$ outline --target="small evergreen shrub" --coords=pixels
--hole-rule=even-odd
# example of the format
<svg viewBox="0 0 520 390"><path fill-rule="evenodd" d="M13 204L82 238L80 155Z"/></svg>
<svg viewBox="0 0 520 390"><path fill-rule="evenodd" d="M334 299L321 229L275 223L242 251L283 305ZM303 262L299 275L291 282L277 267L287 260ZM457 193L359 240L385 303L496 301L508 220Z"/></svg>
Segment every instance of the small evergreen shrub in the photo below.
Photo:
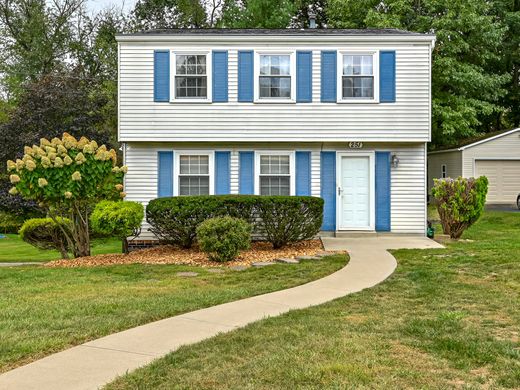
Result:
<svg viewBox="0 0 520 390"><path fill-rule="evenodd" d="M6 234L11 233L17 234L19 230L23 224L23 219L19 216L11 213L0 211L0 233Z"/></svg>
<svg viewBox="0 0 520 390"><path fill-rule="evenodd" d="M318 233L322 223L324 201L320 198L305 196L266 196L244 195L221 195L217 196L184 196L154 199L148 205L146 209L146 219L151 226L150 231L164 242L188 248L196 241L196 228L207 219L222 216L227 216L243 219L253 225L253 235L264 238L273 244L273 247L278 248L289 243L311 238Z"/></svg>
<svg viewBox="0 0 520 390"><path fill-rule="evenodd" d="M464 231L479 219L483 212L488 190L488 180L484 175L476 179L475 178L439 179L435 179L432 191L432 195L439 214L444 233L455 239L460 238Z"/></svg>
<svg viewBox="0 0 520 390"><path fill-rule="evenodd" d="M251 224L242 219L227 216L223 217L217 217L208 219L200 224L196 229L197 235L197 240L201 250L205 252L211 260L222 262L234 260L238 255L240 250L249 249L251 240Z"/></svg>
<svg viewBox="0 0 520 390"><path fill-rule="evenodd" d="M140 227L144 217L144 209L141 203L128 201L102 201L96 205L90 217L91 227L94 232L101 235L118 237L122 240L124 253L128 253L128 246L127 237L140 235Z"/></svg>
<svg viewBox="0 0 520 390"><path fill-rule="evenodd" d="M70 220L58 217L57 222L50 218L36 218L25 221L19 232L21 239L31 245L44 250L58 250L61 254L62 258L68 258L68 253L71 249L66 237L64 229L67 233L70 229Z"/></svg>

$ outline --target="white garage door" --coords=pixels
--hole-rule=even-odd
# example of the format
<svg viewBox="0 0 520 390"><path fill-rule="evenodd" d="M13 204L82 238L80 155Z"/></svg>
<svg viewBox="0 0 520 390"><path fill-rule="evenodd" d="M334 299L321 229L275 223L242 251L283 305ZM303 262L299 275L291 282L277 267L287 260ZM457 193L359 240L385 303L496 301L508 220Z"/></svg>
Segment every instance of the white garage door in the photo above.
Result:
<svg viewBox="0 0 520 390"><path fill-rule="evenodd" d="M520 160L475 160L476 176L486 176L489 181L489 189L487 199L487 203L501 203L514 204L518 195L520 192Z"/></svg>

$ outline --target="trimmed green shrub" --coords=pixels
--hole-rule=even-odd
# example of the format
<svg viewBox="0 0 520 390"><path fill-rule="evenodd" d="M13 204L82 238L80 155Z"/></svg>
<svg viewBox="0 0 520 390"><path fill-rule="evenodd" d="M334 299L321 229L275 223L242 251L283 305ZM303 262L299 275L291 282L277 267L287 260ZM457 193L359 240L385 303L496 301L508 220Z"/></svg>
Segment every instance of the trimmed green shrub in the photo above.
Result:
<svg viewBox="0 0 520 390"><path fill-rule="evenodd" d="M8 212L4 212L0 211L0 233L6 234L11 233L17 234L19 230L23 224L23 218L17 215Z"/></svg>
<svg viewBox="0 0 520 390"><path fill-rule="evenodd" d="M250 247L252 226L249 223L242 219L235 218L226 216L227 217L217 217L208 219L201 223L196 229L197 235L197 240L201 250L207 253L209 258L214 261L224 262L234 260L238 255L240 250L247 249Z"/></svg>
<svg viewBox="0 0 520 390"><path fill-rule="evenodd" d="M483 212L488 188L488 180L484 175L476 179L475 178L439 179L434 179L434 186L432 189L432 195L439 214L444 233L450 235L451 238L456 239L460 238L464 231L479 219Z"/></svg>
<svg viewBox="0 0 520 390"><path fill-rule="evenodd" d="M207 219L220 216L227 216L243 219L252 224L254 235L263 237L278 248L288 243L311 238L318 233L322 223L324 201L320 198L304 196L266 196L244 195L221 195L217 196L184 196L154 199L148 205L146 209L146 219L151 226L150 231L163 241L175 245L188 248L196 241L196 227Z"/></svg>
<svg viewBox="0 0 520 390"><path fill-rule="evenodd" d="M62 258L67 259L69 250L71 250L70 244L68 242L64 231L69 231L71 222L67 219L58 217L57 222L50 218L36 218L25 221L20 230L19 234L22 240L40 249L49 250L58 250L61 254Z"/></svg>
<svg viewBox="0 0 520 390"><path fill-rule="evenodd" d="M97 204L90 217L91 227L94 232L102 235L111 236L115 236L121 239L123 244L123 252L128 254L128 246L127 237L140 235L140 227L144 217L144 209L141 203L128 201L103 201Z"/></svg>

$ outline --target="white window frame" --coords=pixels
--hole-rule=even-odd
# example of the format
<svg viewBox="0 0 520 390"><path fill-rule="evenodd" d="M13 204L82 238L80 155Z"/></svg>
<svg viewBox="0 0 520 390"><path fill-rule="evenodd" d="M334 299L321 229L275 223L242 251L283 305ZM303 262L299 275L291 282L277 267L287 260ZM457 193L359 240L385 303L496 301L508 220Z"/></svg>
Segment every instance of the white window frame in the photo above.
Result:
<svg viewBox="0 0 520 390"><path fill-rule="evenodd" d="M293 50L286 50L282 51L276 50L260 50L254 52L254 102L257 103L275 104L286 103L296 103L296 52ZM291 95L289 99L283 98L260 98L260 60L260 55L289 55L290 59Z"/></svg>
<svg viewBox="0 0 520 390"><path fill-rule="evenodd" d="M295 151L285 151L255 151L255 171L254 192L256 195L260 195L260 164L261 156L267 156L265 155L276 156L289 156L289 160L290 168L289 172L290 178L290 197L295 195Z"/></svg>
<svg viewBox="0 0 520 390"><path fill-rule="evenodd" d="M358 104L369 103L379 103L379 50L352 50L347 49L343 50L339 50L337 58L337 103L354 103ZM344 55L372 55L373 59L374 94L373 99L361 98L344 98L343 95L342 85L343 71Z"/></svg>
<svg viewBox="0 0 520 390"><path fill-rule="evenodd" d="M214 195L214 182L215 178L214 165L214 151L202 150L174 150L174 173L173 192L174 196L180 196L179 191L180 164L180 157L188 155L204 155L209 157L208 161L209 179L209 195Z"/></svg>
<svg viewBox="0 0 520 390"><path fill-rule="evenodd" d="M442 164L441 167L441 178L443 178L443 179L448 177L447 174L447 166L446 164Z"/></svg>
<svg viewBox="0 0 520 390"><path fill-rule="evenodd" d="M170 51L170 64L171 62L170 71L171 75L170 80L170 101L177 103L212 103L212 51L208 49L204 50L190 51L180 51L174 50ZM176 98L176 91L175 80L177 75L176 72L176 63L177 55L206 55L206 66L207 88L207 98Z"/></svg>

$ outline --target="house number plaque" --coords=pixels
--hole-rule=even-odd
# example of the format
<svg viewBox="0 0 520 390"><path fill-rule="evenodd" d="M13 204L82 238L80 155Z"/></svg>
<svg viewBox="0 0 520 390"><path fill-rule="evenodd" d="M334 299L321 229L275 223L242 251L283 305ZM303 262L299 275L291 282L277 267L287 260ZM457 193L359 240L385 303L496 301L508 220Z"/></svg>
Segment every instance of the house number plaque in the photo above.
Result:
<svg viewBox="0 0 520 390"><path fill-rule="evenodd" d="M363 147L363 143L361 142L349 142L349 148L354 149L361 149Z"/></svg>

